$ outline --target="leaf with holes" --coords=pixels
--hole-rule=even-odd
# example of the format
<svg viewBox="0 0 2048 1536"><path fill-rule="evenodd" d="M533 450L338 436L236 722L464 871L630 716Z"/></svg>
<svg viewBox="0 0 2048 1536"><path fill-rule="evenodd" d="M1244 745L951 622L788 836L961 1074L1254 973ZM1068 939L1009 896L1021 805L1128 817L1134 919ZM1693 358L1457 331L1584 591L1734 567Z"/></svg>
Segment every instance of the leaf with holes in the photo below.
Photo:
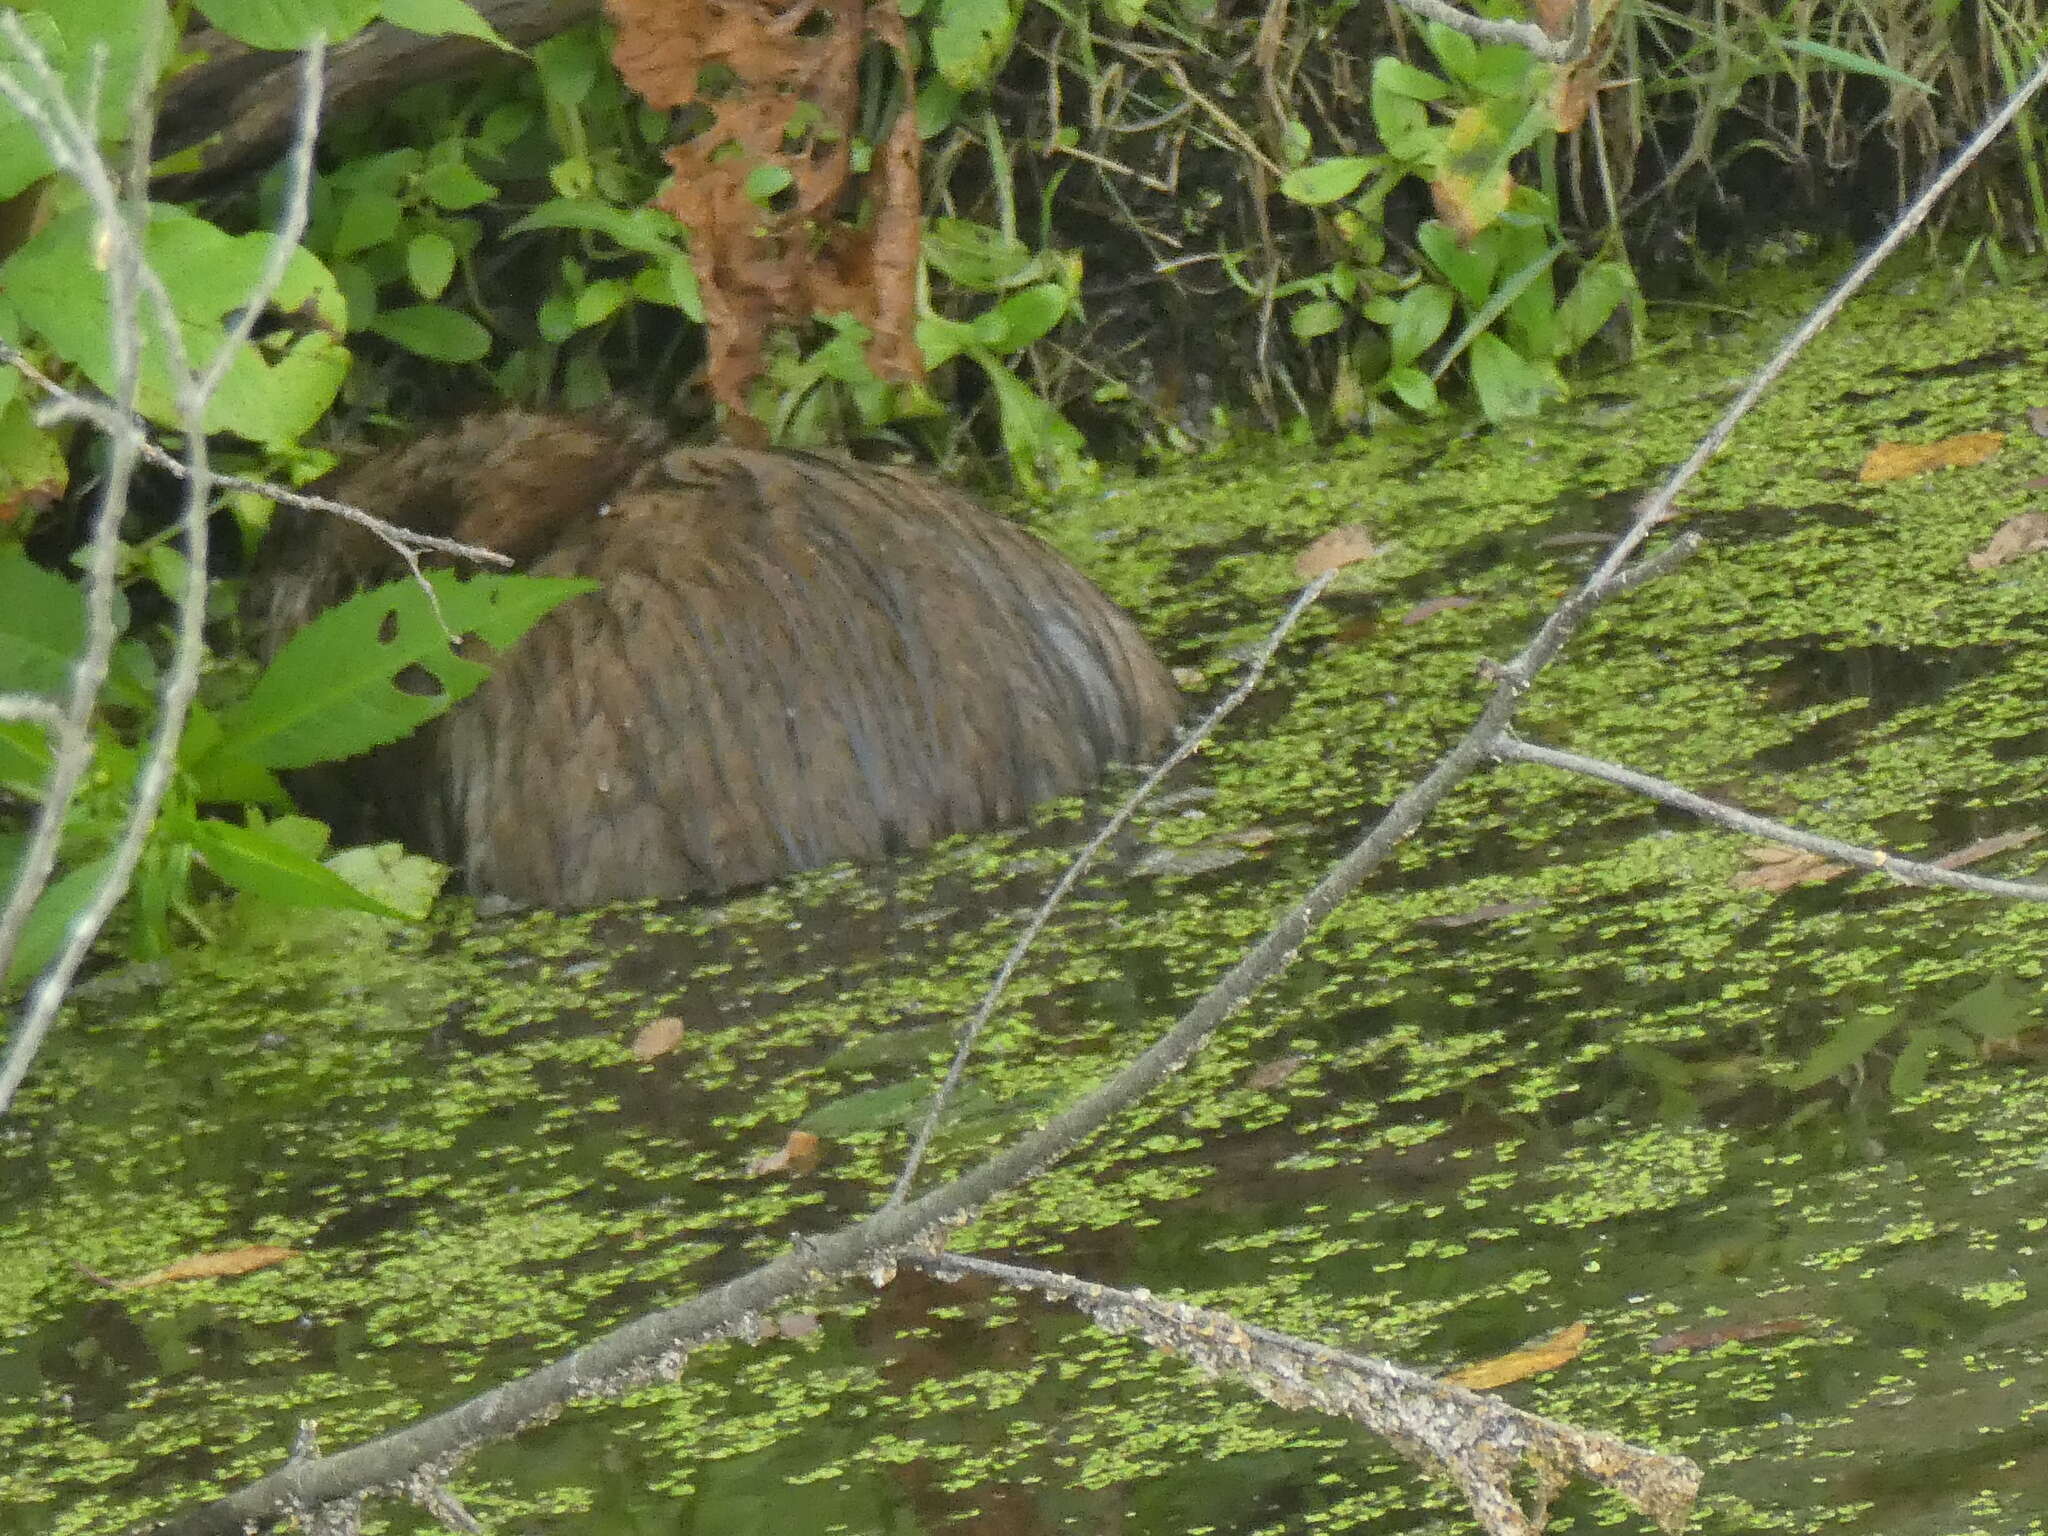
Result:
<svg viewBox="0 0 2048 1536"><path fill-rule="evenodd" d="M417 583L403 580L361 594L317 617L286 644L243 701L225 716L216 753L240 756L269 768L287 769L346 758L399 739L469 695L489 675L487 666L451 648L449 636L473 637L496 651L510 646L559 603L596 587L589 581L488 574L461 579L445 571L430 574L439 613Z"/></svg>

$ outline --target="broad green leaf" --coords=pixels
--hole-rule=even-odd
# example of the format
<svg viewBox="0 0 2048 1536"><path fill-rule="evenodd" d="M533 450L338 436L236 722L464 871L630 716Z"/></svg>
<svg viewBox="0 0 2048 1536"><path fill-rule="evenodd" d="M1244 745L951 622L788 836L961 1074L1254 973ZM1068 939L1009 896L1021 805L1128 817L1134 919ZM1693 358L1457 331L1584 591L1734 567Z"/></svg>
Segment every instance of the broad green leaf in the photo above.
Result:
<svg viewBox="0 0 2048 1536"><path fill-rule="evenodd" d="M453 276L456 254L453 242L445 235L437 231L424 231L414 236L407 244L406 261L408 277L415 291L421 298L431 301L439 298Z"/></svg>
<svg viewBox="0 0 2048 1536"><path fill-rule="evenodd" d="M1546 369L1535 367L1494 334L1486 333L1475 338L1469 352L1473 383L1483 414L1495 424L1537 415L1544 401L1557 392L1554 376Z"/></svg>
<svg viewBox="0 0 2048 1536"><path fill-rule="evenodd" d="M449 160L432 165L422 172L419 179L420 189L430 201L445 210L461 211L495 199L498 194L498 188L486 181L459 161Z"/></svg>
<svg viewBox="0 0 2048 1536"><path fill-rule="evenodd" d="M1476 309L1486 302L1498 263L1498 247L1490 243L1480 243L1469 249L1460 246L1454 234L1439 220L1427 220L1417 230L1417 243L1435 267L1452 285L1467 305Z"/></svg>
<svg viewBox="0 0 2048 1536"><path fill-rule="evenodd" d="M926 36L931 62L945 81L962 92L986 85L1009 54L1018 18L1010 0L940 0L939 13Z"/></svg>
<svg viewBox="0 0 2048 1536"><path fill-rule="evenodd" d="M1022 275L1032 266L1033 256L1023 242L990 226L955 218L938 218L927 224L922 249L929 264L963 287L984 291L1003 287Z"/></svg>
<svg viewBox="0 0 2048 1536"><path fill-rule="evenodd" d="M1596 262L1585 269L1556 310L1557 357L1570 356L1585 346L1615 312L1636 293L1634 274L1623 264L1612 262Z"/></svg>
<svg viewBox="0 0 2048 1536"><path fill-rule="evenodd" d="M1350 156L1322 160L1303 166L1284 177L1279 186L1281 193L1295 202L1313 206L1329 203L1350 195L1380 163L1376 156Z"/></svg>
<svg viewBox="0 0 2048 1536"><path fill-rule="evenodd" d="M1004 334L998 350L1018 351L1031 345L1043 337L1067 315L1072 300L1068 290L1059 283L1041 283L1019 291L1003 301L992 313L1002 321Z"/></svg>
<svg viewBox="0 0 2048 1536"><path fill-rule="evenodd" d="M413 919L425 918L450 874L449 868L425 857L410 853L396 842L347 848L330 856L324 863L358 890Z"/></svg>
<svg viewBox="0 0 2048 1536"><path fill-rule="evenodd" d="M441 618L417 583L406 579L360 594L316 618L286 644L242 702L223 717L219 753L244 756L269 768L288 769L345 758L397 739L473 692L489 673L485 666L450 651L447 634L478 638L497 651L508 647L558 604L595 586L588 581L488 574L461 579L446 571L430 575Z"/></svg>
<svg viewBox="0 0 2048 1536"><path fill-rule="evenodd" d="M53 763L44 727L25 721L0 721L0 789L21 800L38 803L42 801Z"/></svg>
<svg viewBox="0 0 2048 1536"><path fill-rule="evenodd" d="M66 691L74 662L84 648L87 622L84 593L70 582L34 564L19 547L0 547L0 692L20 692L57 697Z"/></svg>
<svg viewBox="0 0 2048 1536"><path fill-rule="evenodd" d="M339 875L265 829L239 826L215 820L196 821L191 832L191 846L221 880L239 891L284 906L360 910L402 920L406 915L362 892Z"/></svg>
<svg viewBox="0 0 2048 1536"><path fill-rule="evenodd" d="M474 317L437 305L418 305L380 312L369 329L414 353L439 362L462 363L478 361L490 351L491 335Z"/></svg>
<svg viewBox="0 0 2048 1536"><path fill-rule="evenodd" d="M106 49L96 129L107 142L125 136L127 109L139 77L155 78L170 40L167 7L159 0L15 0L9 8L19 14L24 28L60 79L67 99L78 104L98 46ZM52 163L30 124L9 105L0 100L0 199L11 197L51 172ZM11 47L0 42L0 66L19 74L19 59Z"/></svg>
<svg viewBox="0 0 2048 1536"><path fill-rule="evenodd" d="M1385 387L1411 409L1424 414L1433 414L1439 409L1440 403L1434 380L1418 369L1411 366L1391 369L1384 379Z"/></svg>
<svg viewBox="0 0 2048 1536"><path fill-rule="evenodd" d="M299 51L316 36L322 36L330 46L347 40L365 27L378 13L379 0L195 0L196 8L219 29L254 48L283 51Z"/></svg>
<svg viewBox="0 0 2048 1536"><path fill-rule="evenodd" d="M335 258L344 258L387 243L396 235L403 215L402 206L395 195L378 189L365 189L349 195L343 203L331 253Z"/></svg>
<svg viewBox="0 0 2048 1536"><path fill-rule="evenodd" d="M575 296L572 307L575 327L582 329L597 325L618 311L630 299L630 288L625 281L613 277L592 282Z"/></svg>
<svg viewBox="0 0 2048 1536"><path fill-rule="evenodd" d="M1344 324L1347 313L1344 306L1330 299L1319 299L1302 305L1293 311L1289 318L1290 329L1297 339L1305 341L1333 332Z"/></svg>
<svg viewBox="0 0 2048 1536"><path fill-rule="evenodd" d="M465 0L380 0L379 9L384 19L407 30L431 36L453 35L473 37L511 52L518 52Z"/></svg>
<svg viewBox="0 0 2048 1536"><path fill-rule="evenodd" d="M1442 336L1450 321L1454 305L1453 294L1447 289L1434 283L1424 283L1409 291L1395 305L1393 318L1388 328L1391 356L1396 367L1411 364Z"/></svg>
<svg viewBox="0 0 2048 1536"><path fill-rule="evenodd" d="M758 206L766 207L778 196L789 189L794 183L793 173L784 165L777 163L765 163L754 166L747 174L743 183L743 194Z"/></svg>
<svg viewBox="0 0 2048 1536"><path fill-rule="evenodd" d="M9 989L23 986L51 963L63 948L72 923L88 904L107 874L112 859L102 857L65 874L48 886L31 910L4 981ZM15 873L10 867L6 884L11 887Z"/></svg>
<svg viewBox="0 0 2048 1536"><path fill-rule="evenodd" d="M274 312L293 315L292 324L262 347L246 342L234 357L206 413L208 429L234 433L272 447L286 447L323 414L340 387L351 359L339 339L347 314L335 279L317 259L303 249L293 252L272 303ZM108 334L106 277L94 254L99 231L88 209L61 214L0 265L0 284L22 321L105 392L115 388ZM204 367L224 341L224 319L242 307L276 240L262 232L236 237L176 208L153 208L144 250L170 296L187 361ZM155 324L144 321L139 403L151 420L176 424L176 396Z"/></svg>

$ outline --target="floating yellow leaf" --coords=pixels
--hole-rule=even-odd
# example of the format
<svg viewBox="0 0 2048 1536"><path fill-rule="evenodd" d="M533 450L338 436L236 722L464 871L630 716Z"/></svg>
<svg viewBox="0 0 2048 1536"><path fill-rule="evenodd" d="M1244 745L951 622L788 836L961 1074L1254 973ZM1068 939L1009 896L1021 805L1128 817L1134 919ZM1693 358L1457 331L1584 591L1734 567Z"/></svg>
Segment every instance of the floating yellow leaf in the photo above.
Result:
<svg viewBox="0 0 2048 1536"><path fill-rule="evenodd" d="M1449 1383L1479 1391L1489 1390L1559 1368L1577 1358L1590 1336L1590 1326L1579 1321L1546 1338L1526 1347L1449 1372L1443 1379Z"/></svg>
<svg viewBox="0 0 2048 1536"><path fill-rule="evenodd" d="M1924 444L1881 442L1872 450L1859 471L1858 480L1864 483L1879 483L1912 476L1940 468L1965 467L1981 463L1998 453L2005 440L2003 432L1984 432L1959 435Z"/></svg>

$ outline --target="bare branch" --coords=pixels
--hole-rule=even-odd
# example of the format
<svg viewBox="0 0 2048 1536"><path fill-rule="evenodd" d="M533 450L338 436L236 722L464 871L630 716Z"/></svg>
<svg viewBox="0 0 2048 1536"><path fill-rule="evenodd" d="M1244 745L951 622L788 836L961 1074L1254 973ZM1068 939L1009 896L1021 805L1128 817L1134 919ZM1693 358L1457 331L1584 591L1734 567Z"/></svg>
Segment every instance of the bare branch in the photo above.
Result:
<svg viewBox="0 0 2048 1536"><path fill-rule="evenodd" d="M276 504L336 515L369 531L410 562L416 577L421 575L414 554L430 551L481 564L510 568L513 559L489 548L415 530L385 520L349 503L244 476L214 472L211 481L217 489L255 494ZM132 427L140 435L148 430L139 417L124 418L109 404L71 390L47 376L19 350L0 339L0 362L14 368L49 398L41 410L49 417L82 419L109 437ZM186 464L143 434L137 442L137 452L153 466L184 480L190 473Z"/></svg>
<svg viewBox="0 0 2048 1536"><path fill-rule="evenodd" d="M1901 884L1941 887L1969 893L2032 901L2048 901L2048 884L2005 880L1970 874L1813 833L1700 796L1668 781L1604 760L1543 746L1508 734L1495 746L1494 755L1498 761L1537 764L1608 782L1735 832L1811 852L1836 862L1887 876Z"/></svg>
<svg viewBox="0 0 2048 1536"><path fill-rule="evenodd" d="M1457 1484L1485 1530L1498 1536L1533 1536L1545 1527L1550 1501L1574 1475L1612 1488L1669 1532L1683 1528L1703 1475L1698 1464L1519 1410L1495 1396L1433 1379L1416 1371L1241 1321L1231 1314L1155 1297L1149 1290L1106 1287L1052 1271L948 1253L915 1256L908 1262L943 1281L975 1275L1073 1304L1107 1332L1136 1334L1151 1346L1216 1377L1232 1378L1287 1409L1310 1408L1359 1423L1420 1466ZM1511 1476L1524 1467L1537 1472L1536 1509L1525 1512L1512 1498Z"/></svg>
<svg viewBox="0 0 2048 1536"><path fill-rule="evenodd" d="M961 1030L954 1056L921 1124L887 1203L893 1206L905 1200L979 1038L1019 967L1051 917L1105 846L1174 769L1193 755L1255 690L1286 636L1336 575L1335 570L1323 572L1308 583L1253 656L1239 684L1154 767L1075 857L1033 914L1003 960L972 1016Z"/></svg>

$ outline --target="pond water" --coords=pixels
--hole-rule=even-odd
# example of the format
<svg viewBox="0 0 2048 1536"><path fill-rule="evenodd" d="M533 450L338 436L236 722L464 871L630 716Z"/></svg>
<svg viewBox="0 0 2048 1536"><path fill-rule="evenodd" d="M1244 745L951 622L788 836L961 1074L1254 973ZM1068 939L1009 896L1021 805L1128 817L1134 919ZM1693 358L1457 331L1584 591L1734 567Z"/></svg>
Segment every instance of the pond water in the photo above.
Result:
<svg viewBox="0 0 2048 1536"><path fill-rule="evenodd" d="M1579 1358L1503 1391L1520 1406L1698 1459L1708 1473L1695 1531L2009 1536L2048 1529L2048 1128L2038 911L1859 877L1761 889L1744 842L1598 786L1518 767L1475 778L1195 1064L1071 1160L980 1216L954 1246L1137 1286L1427 1369L1455 1367L1585 1322ZM0 1140L0 1532L114 1532L275 1467L309 1417L329 1450L406 1423L873 1208L952 1035L1017 925L1099 806L1061 803L1026 827L876 870L829 869L724 903L482 918L457 901L421 932L350 926L288 945L257 927L162 974L109 975L75 1004ZM1395 548L1307 619L1268 689L1204 751L1056 923L990 1032L932 1176L961 1169L1082 1090L1160 1031L1475 713L1480 660L1509 654L1663 468L1674 463L1814 290L1791 280L1719 333L1694 333L1518 433L1401 432L1323 452L1246 454L1079 496L1039 518L1216 695L1290 595L1292 553L1331 524L1362 520ZM1527 733L1829 832L1928 857L2037 825L2047 773L2048 565L1966 565L2048 468L2024 410L2048 399L2045 295L1909 276L1850 313L1686 504L1710 547L1671 578L1613 604L1528 703ZM909 1277L810 1297L765 1342L707 1349L677 1383L572 1412L480 1457L455 1486L487 1529L520 1532L1403 1532L1471 1529L1460 1503L1349 1424L1281 1409L1036 1298ZM1986 464L1867 486L1855 470L1878 441L2008 431ZM243 1276L110 1289L182 1259L263 1243L297 1255ZM1554 1529L1649 1528L1602 1494L1571 1493ZM822 1139L815 1169L752 1172L796 1128ZM2041 870L2047 839L1976 866L2016 878ZM640 1061L635 1035L661 1019L681 1026L672 1050ZM372 1529L433 1530L424 1513L380 1502Z"/></svg>

